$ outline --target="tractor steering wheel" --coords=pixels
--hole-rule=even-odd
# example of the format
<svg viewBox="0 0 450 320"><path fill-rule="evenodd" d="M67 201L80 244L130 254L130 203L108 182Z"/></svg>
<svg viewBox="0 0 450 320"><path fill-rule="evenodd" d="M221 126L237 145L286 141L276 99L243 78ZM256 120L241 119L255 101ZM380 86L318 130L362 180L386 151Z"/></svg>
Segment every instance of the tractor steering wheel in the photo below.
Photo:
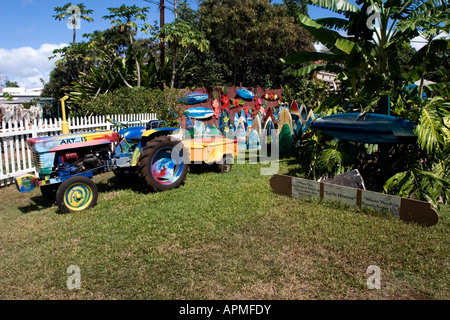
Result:
<svg viewBox="0 0 450 320"><path fill-rule="evenodd" d="M129 127L125 124L117 121L113 119L107 118L106 120L112 124L113 124L114 128L127 128Z"/></svg>

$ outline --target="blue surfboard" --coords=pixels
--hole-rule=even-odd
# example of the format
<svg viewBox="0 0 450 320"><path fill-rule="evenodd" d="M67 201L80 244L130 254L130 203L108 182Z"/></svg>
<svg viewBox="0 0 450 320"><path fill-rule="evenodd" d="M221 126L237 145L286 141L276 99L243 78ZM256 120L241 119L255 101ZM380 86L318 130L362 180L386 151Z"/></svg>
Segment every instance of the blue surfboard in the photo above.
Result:
<svg viewBox="0 0 450 320"><path fill-rule="evenodd" d="M235 135L238 142L238 150L246 150L247 148L246 138L246 134L245 129L242 123L239 123L239 124L236 130Z"/></svg>
<svg viewBox="0 0 450 320"><path fill-rule="evenodd" d="M194 126L192 121L190 117L187 117L186 120L185 129L190 136L193 137L195 133Z"/></svg>
<svg viewBox="0 0 450 320"><path fill-rule="evenodd" d="M184 114L189 117L195 119L204 119L212 117L214 115L214 111L212 109L199 107L193 107L195 108L191 108L184 111Z"/></svg>
<svg viewBox="0 0 450 320"><path fill-rule="evenodd" d="M257 150L261 149L260 140L257 130L253 129L250 132L250 134L248 140L248 150Z"/></svg>

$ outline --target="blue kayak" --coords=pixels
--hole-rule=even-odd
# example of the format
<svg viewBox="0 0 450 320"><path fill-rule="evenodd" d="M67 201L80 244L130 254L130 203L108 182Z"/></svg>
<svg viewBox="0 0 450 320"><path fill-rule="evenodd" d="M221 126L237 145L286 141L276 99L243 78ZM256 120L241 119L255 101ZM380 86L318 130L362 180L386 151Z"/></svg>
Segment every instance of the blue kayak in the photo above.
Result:
<svg viewBox="0 0 450 320"><path fill-rule="evenodd" d="M250 100L254 98L255 94L250 91L246 89L239 89L238 88L237 93L241 98Z"/></svg>
<svg viewBox="0 0 450 320"><path fill-rule="evenodd" d="M315 130L320 130L327 134L336 138L357 142L374 144L385 143L402 143L418 137L414 132L415 125L411 121L391 116L372 113L363 114L355 113L344 113L342 114L336 114L317 119L311 123L310 127Z"/></svg>

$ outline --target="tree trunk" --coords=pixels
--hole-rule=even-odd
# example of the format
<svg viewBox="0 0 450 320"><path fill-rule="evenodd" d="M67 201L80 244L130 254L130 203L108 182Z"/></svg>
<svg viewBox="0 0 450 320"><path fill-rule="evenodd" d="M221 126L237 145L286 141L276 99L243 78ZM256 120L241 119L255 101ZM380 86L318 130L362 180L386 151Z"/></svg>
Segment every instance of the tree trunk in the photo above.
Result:
<svg viewBox="0 0 450 320"><path fill-rule="evenodd" d="M141 85L141 77L140 66L136 53L133 53L134 55L137 71L137 87L140 87ZM132 36L131 29L129 35L130 40L130 44L132 48L133 52L134 51L133 44L134 44Z"/></svg>

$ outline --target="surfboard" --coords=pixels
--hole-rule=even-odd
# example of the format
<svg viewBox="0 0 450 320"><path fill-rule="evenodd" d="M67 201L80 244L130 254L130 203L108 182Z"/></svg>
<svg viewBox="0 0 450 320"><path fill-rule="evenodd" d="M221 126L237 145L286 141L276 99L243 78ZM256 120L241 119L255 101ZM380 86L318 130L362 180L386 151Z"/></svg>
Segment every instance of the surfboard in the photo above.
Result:
<svg viewBox="0 0 450 320"><path fill-rule="evenodd" d="M301 121L299 116L295 116L295 121L294 118L292 123L293 131L293 136L295 137L299 137L299 135L303 132L302 128L303 129Z"/></svg>
<svg viewBox="0 0 450 320"><path fill-rule="evenodd" d="M195 136L203 134L201 133L202 127L202 122L197 120L196 122L195 120L195 126L194 124L195 130Z"/></svg>
<svg viewBox="0 0 450 320"><path fill-rule="evenodd" d="M265 121L267 121L270 117L272 120L272 122L276 120L275 119L273 111L271 107L269 107L267 111L265 113Z"/></svg>
<svg viewBox="0 0 450 320"><path fill-rule="evenodd" d="M288 109L284 107L281 107L281 111L278 124L278 133L280 134L284 125L286 124L288 125L292 135L293 132L292 123L292 118L290 113Z"/></svg>
<svg viewBox="0 0 450 320"><path fill-rule="evenodd" d="M214 115L214 111L212 109L199 107L196 107L185 110L184 113L185 115L194 119L206 119L211 117Z"/></svg>
<svg viewBox="0 0 450 320"><path fill-rule="evenodd" d="M177 101L184 104L190 105L199 103L204 102L208 99L208 95L200 92L188 92L190 93L186 93L181 97L177 100Z"/></svg>
<svg viewBox="0 0 450 320"><path fill-rule="evenodd" d="M308 114L306 106L303 104L302 104L299 110L299 116L302 123L303 124L305 124L307 122L308 118Z"/></svg>
<svg viewBox="0 0 450 320"><path fill-rule="evenodd" d="M258 115L256 115L254 119L252 121L252 125L251 129L256 131L258 134L259 136L261 133L261 127L260 116Z"/></svg>
<svg viewBox="0 0 450 320"><path fill-rule="evenodd" d="M247 113L247 127L249 131L251 129L253 124L252 115L252 109L250 108Z"/></svg>
<svg viewBox="0 0 450 320"><path fill-rule="evenodd" d="M205 132L206 134L210 134L211 129L210 124L207 124Z"/></svg>
<svg viewBox="0 0 450 320"><path fill-rule="evenodd" d="M293 143L291 127L290 128L289 124L284 124L279 134L279 146L280 154L287 153L291 151L292 149Z"/></svg>
<svg viewBox="0 0 450 320"><path fill-rule="evenodd" d="M299 110L298 103L294 100L291 104L289 108L290 113L294 116L294 115L299 116Z"/></svg>
<svg viewBox="0 0 450 320"><path fill-rule="evenodd" d="M239 115L237 111L234 116L234 129L236 132L237 128L239 121Z"/></svg>
<svg viewBox="0 0 450 320"><path fill-rule="evenodd" d="M223 109L221 113L219 119L219 129L222 135L226 136L229 131L230 131L231 121L229 113L227 109Z"/></svg>
<svg viewBox="0 0 450 320"><path fill-rule="evenodd" d="M210 129L210 133L209 134L213 136L219 136L220 134L219 130L218 129L214 124L213 127Z"/></svg>
<svg viewBox="0 0 450 320"><path fill-rule="evenodd" d="M194 126L192 121L190 117L187 117L186 119L185 128L186 132L192 137L194 136L195 132Z"/></svg>
<svg viewBox="0 0 450 320"><path fill-rule="evenodd" d="M240 119L238 120L243 122L245 131L247 131L248 125L247 121L247 117L245 113L245 111L246 110L242 109L240 115Z"/></svg>
<svg viewBox="0 0 450 320"><path fill-rule="evenodd" d="M244 126L242 122L240 122L237 127L236 130L235 135L238 142L238 150L246 150L247 148L246 139L246 135Z"/></svg>
<svg viewBox="0 0 450 320"><path fill-rule="evenodd" d="M261 148L260 142L260 138L258 133L255 129L251 129L250 134L248 140L248 150L260 150Z"/></svg>
<svg viewBox="0 0 450 320"><path fill-rule="evenodd" d="M271 117L270 119L270 117L266 120L263 132L263 141L268 145L273 144L271 143L275 142L275 136L272 134L275 134L275 127Z"/></svg>
<svg viewBox="0 0 450 320"><path fill-rule="evenodd" d="M250 91L246 89L239 89L238 88L237 93L241 98L249 100L253 99L255 95Z"/></svg>

